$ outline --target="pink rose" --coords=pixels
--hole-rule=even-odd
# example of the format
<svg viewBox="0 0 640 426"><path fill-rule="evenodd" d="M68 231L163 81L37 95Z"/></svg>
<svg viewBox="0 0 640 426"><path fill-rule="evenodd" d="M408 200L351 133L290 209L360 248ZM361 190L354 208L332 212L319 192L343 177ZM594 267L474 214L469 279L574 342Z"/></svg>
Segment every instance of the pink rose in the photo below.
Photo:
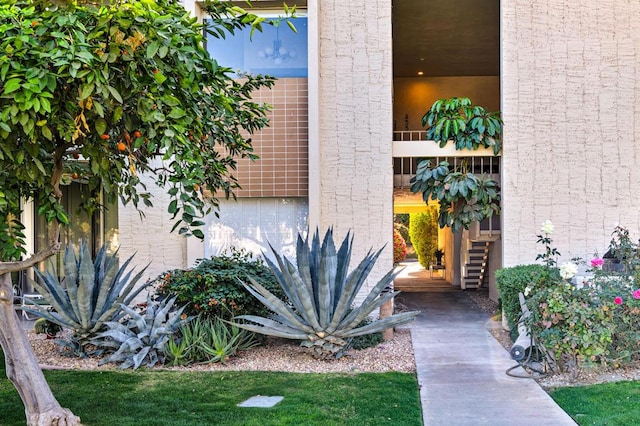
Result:
<svg viewBox="0 0 640 426"><path fill-rule="evenodd" d="M640 299L640 289L638 289L633 292L633 298L636 299Z"/></svg>
<svg viewBox="0 0 640 426"><path fill-rule="evenodd" d="M604 264L604 260L600 258L596 257L591 260L591 266L595 268L599 268L600 267Z"/></svg>
<svg viewBox="0 0 640 426"><path fill-rule="evenodd" d="M623 304L623 300L622 297L618 296L614 298L614 303L618 305L622 305Z"/></svg>

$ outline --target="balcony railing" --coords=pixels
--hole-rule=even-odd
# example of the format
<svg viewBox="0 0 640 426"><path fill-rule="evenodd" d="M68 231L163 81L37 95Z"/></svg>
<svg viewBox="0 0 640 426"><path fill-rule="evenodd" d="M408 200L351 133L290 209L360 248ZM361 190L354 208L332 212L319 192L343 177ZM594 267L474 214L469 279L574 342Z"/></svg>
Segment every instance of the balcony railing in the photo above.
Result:
<svg viewBox="0 0 640 426"><path fill-rule="evenodd" d="M407 131L393 131L393 158L404 157L466 157L489 156L494 156L492 149L482 148L475 150L456 150L453 142L448 143L445 147L441 148L438 144L433 141L426 140L426 130L411 130Z"/></svg>
<svg viewBox="0 0 640 426"><path fill-rule="evenodd" d="M432 165L436 165L442 161L447 161L453 167L466 163L467 170L473 173L478 174L487 173L494 179L499 181L500 169L500 157L472 157L450 157L446 156L428 157L424 157L397 157L393 159L394 165L394 187L399 188L406 188L410 187L409 181L416 173L417 165L419 161L426 158L430 159Z"/></svg>
<svg viewBox="0 0 640 426"><path fill-rule="evenodd" d="M410 131L393 131L393 141L426 141L426 130L412 130Z"/></svg>

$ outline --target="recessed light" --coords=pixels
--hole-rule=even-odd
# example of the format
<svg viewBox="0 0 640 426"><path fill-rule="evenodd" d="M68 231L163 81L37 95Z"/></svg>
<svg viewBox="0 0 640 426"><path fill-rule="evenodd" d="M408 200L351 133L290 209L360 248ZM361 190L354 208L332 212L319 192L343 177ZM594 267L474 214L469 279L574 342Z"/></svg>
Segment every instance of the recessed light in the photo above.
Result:
<svg viewBox="0 0 640 426"><path fill-rule="evenodd" d="M425 73L422 71L418 71L417 75L418 74L420 76L421 76Z"/></svg>

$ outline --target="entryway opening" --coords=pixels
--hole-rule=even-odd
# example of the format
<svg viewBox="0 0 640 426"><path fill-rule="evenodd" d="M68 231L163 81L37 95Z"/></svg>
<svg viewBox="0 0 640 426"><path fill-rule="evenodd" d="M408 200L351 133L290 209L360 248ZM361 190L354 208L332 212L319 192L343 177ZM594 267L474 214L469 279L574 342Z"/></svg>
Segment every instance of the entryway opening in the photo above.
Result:
<svg viewBox="0 0 640 426"><path fill-rule="evenodd" d="M394 214L401 215L430 208L420 194L410 193L410 180L415 174L418 162L423 159L433 159L436 163L445 160L452 164L459 161L466 161L473 173L486 173L500 182L500 158L484 156L476 152L454 151L449 144L444 150L432 141L426 141L426 130L422 124L422 117L436 100L454 97L468 97L476 105L482 106L488 111L499 111L501 107L500 80L500 0L479 1L473 0L394 0L392 13L393 29L393 68L394 95L393 120ZM406 273L395 280L395 288L404 291L428 291L429 285L446 284L448 289L494 288L493 271L501 266L500 227L499 216L490 220L474 224L469 230L453 233L447 228L438 230L437 249L444 250L443 265L428 266L409 264ZM434 283L423 287L419 282Z"/></svg>

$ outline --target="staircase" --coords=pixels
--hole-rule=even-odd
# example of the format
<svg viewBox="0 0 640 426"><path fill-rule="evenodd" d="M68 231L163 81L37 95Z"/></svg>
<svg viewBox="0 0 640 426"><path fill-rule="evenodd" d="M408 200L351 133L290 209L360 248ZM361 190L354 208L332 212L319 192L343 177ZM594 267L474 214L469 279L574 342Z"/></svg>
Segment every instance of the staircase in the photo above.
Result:
<svg viewBox="0 0 640 426"><path fill-rule="evenodd" d="M483 283L488 263L489 247L491 241L468 241L467 248L464 258L465 259L463 273L463 277L461 281L461 287L463 290L470 289L476 289L481 287Z"/></svg>

